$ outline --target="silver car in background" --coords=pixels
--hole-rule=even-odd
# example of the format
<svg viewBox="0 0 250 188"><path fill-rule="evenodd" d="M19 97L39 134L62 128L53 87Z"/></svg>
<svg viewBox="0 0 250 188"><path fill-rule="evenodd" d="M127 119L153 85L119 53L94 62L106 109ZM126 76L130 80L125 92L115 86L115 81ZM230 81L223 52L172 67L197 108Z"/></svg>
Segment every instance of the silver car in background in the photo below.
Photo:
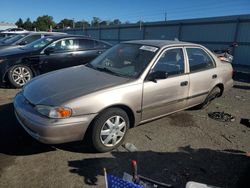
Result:
<svg viewBox="0 0 250 188"><path fill-rule="evenodd" d="M16 95L14 102L16 117L25 130L36 139L44 143L53 144L82 140L87 133L91 136L92 142L97 151L103 152L111 150L120 145L124 140L128 129L138 125L167 115L185 109L196 106L200 108L207 106L212 99L220 96L233 85L231 64L223 63L206 48L200 45L176 41L152 40L143 40L120 43L116 45L102 54L90 63L86 65L68 68L46 74L35 78L26 85L21 92Z"/></svg>

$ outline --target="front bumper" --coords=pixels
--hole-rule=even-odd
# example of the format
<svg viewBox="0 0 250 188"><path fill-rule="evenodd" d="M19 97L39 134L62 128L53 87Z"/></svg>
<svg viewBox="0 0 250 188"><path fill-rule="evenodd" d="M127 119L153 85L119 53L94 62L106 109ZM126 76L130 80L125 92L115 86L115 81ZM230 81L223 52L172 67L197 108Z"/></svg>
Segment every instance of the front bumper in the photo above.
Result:
<svg viewBox="0 0 250 188"><path fill-rule="evenodd" d="M25 98L21 93L16 95L14 102L15 114L17 119L24 129L34 138L43 143L50 144L57 144L69 142L82 140L89 125L93 119L97 114L84 115L82 116L72 117L64 119L51 119L40 115L34 108Z"/></svg>

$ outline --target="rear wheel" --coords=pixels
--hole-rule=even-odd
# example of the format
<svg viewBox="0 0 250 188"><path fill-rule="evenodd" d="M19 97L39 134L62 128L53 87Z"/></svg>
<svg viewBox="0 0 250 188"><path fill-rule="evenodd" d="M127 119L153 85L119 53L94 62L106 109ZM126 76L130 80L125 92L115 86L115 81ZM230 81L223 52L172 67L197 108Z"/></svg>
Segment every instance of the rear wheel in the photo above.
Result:
<svg viewBox="0 0 250 188"><path fill-rule="evenodd" d="M213 100L219 96L220 96L221 92L221 89L217 86L216 85L208 95L204 102L196 107L199 109L203 109L207 107L211 102Z"/></svg>
<svg viewBox="0 0 250 188"><path fill-rule="evenodd" d="M33 75L32 71L28 66L22 65L16 65L12 67L11 68L8 73L8 79L11 85L17 88L19 88L25 85L28 81L32 79Z"/></svg>
<svg viewBox="0 0 250 188"><path fill-rule="evenodd" d="M94 120L92 130L92 142L95 149L100 152L106 152L112 150L120 145L121 145L125 138L127 131L129 127L129 119L127 113L123 110L119 108L110 108L101 113L98 117Z"/></svg>

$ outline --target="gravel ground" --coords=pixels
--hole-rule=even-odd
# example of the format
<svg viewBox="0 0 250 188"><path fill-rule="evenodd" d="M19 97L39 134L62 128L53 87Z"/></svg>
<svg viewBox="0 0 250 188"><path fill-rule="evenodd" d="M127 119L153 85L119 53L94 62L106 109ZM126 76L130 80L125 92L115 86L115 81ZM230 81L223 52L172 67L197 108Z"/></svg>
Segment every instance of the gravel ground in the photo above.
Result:
<svg viewBox="0 0 250 188"><path fill-rule="evenodd" d="M224 96L215 100L206 110L186 110L152 122L137 127L130 130L126 142L133 143L137 148L138 152L129 152L121 146L117 150L107 153L102 154L94 153L88 145L83 143L75 143L51 146L42 144L36 141L32 138L20 127L15 118L13 112L12 100L17 91L13 89L0 89L0 187L8 188L19 187L31 188L38 187L104 187L104 180L102 168L106 167L107 171L115 175L122 176L124 171L130 172L130 160L135 158L138 162L138 172L142 175L165 183L169 183L178 187L183 187L187 181L196 181L212 185L223 187L250 187L250 158L244 154L250 150L250 128L240 123L242 118L250 119L250 83L236 82L234 87ZM212 111L224 111L235 116L235 121L228 123L219 122L208 118L207 113Z"/></svg>

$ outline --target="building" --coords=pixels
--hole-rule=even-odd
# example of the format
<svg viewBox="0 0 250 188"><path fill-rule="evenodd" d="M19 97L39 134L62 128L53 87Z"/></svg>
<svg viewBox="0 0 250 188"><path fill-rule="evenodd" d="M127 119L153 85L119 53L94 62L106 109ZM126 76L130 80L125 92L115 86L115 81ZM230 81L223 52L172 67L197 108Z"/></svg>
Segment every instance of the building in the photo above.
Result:
<svg viewBox="0 0 250 188"><path fill-rule="evenodd" d="M18 27L14 24L10 23L0 22L0 30L5 30L9 28L16 28Z"/></svg>

